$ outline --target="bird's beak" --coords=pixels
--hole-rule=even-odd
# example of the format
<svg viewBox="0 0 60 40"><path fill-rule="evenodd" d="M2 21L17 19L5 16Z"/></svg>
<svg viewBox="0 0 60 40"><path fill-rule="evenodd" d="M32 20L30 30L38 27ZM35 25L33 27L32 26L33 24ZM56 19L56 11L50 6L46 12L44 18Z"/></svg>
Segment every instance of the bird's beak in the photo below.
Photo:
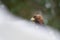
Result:
<svg viewBox="0 0 60 40"><path fill-rule="evenodd" d="M34 21L36 19L32 17L31 20L32 21Z"/></svg>

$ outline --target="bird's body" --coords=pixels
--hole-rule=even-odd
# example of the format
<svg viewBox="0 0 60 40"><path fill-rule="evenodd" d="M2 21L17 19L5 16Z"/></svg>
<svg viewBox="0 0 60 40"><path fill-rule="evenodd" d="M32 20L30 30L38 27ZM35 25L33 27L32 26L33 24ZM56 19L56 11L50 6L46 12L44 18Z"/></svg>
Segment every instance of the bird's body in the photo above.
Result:
<svg viewBox="0 0 60 40"><path fill-rule="evenodd" d="M32 21L36 23L41 25L44 24L43 18L42 15L37 14L35 15L31 18L31 22Z"/></svg>

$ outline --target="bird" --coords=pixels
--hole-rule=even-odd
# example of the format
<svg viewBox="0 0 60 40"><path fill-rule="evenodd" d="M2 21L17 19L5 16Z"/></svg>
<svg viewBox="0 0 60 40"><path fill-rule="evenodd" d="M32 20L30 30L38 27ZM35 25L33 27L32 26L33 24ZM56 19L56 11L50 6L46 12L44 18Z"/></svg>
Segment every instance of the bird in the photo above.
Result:
<svg viewBox="0 0 60 40"><path fill-rule="evenodd" d="M43 15L38 14L34 15L31 19L31 21L39 24L44 24L44 20L42 16Z"/></svg>

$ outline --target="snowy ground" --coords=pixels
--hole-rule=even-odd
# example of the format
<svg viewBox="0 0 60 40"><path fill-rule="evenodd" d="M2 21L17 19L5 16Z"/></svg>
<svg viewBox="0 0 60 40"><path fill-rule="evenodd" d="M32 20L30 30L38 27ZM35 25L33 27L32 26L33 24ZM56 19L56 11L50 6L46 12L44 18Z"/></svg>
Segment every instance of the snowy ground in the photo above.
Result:
<svg viewBox="0 0 60 40"><path fill-rule="evenodd" d="M40 26L39 26L28 21L17 17L12 15L12 13L11 15L9 11L8 13L8 11L4 5L0 5L0 40L59 40L60 35L59 37L58 35L59 35L57 31L55 31L48 27Z"/></svg>

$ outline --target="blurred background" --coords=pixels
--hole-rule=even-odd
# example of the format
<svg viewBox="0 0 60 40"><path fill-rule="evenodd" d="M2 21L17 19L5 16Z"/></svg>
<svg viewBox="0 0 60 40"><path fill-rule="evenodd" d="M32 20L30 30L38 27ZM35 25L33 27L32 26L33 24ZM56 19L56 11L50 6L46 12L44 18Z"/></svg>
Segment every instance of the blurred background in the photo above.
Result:
<svg viewBox="0 0 60 40"><path fill-rule="evenodd" d="M5 4L7 8L8 8L11 13L12 11L12 14L17 15L15 16L21 17L25 19L30 20L30 19L34 13L41 13L43 16L45 25L48 25L54 28L59 30L60 32L60 0L1 0L0 2L0 6L1 4Z"/></svg>

